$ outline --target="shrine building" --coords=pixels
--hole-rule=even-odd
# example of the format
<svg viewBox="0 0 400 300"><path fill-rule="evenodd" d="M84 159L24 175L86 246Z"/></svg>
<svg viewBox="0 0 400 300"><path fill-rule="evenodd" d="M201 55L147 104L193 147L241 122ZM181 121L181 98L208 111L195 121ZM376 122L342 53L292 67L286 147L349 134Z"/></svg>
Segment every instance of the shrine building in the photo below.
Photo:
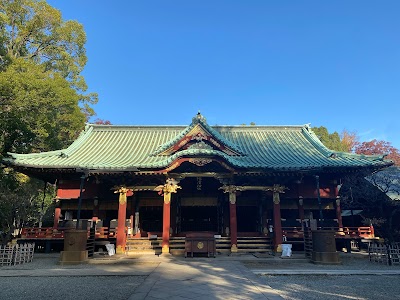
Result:
<svg viewBox="0 0 400 300"><path fill-rule="evenodd" d="M159 238L163 253L171 252L170 242L175 238L184 238L190 233L208 232L228 242L227 251L236 252L245 249L246 238L270 238L272 249L277 250L286 239L299 237L303 229L314 221L319 226L331 227L338 231L343 231L339 192L342 177L349 174L373 172L391 165L391 161L384 160L384 156L372 156L332 151L323 145L308 125L292 126L210 126L199 112L188 126L129 126L88 124L78 138L66 149L48 152L29 154L10 154L3 162L18 171L57 185L57 205L54 215L54 229L60 228L64 221L80 219L94 220L115 234L118 254L127 251L127 244L130 239Z"/></svg>

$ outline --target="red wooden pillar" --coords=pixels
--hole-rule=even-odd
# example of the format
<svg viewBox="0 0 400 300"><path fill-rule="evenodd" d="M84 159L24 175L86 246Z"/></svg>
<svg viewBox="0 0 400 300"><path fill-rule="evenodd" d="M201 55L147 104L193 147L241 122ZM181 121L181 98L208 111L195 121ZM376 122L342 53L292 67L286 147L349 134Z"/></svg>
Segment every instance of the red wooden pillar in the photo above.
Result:
<svg viewBox="0 0 400 300"><path fill-rule="evenodd" d="M373 239L375 237L374 230L374 228L372 224L370 226L370 235Z"/></svg>
<svg viewBox="0 0 400 300"><path fill-rule="evenodd" d="M61 213L61 209L60 207L56 207L55 209L54 218L53 228L56 229L58 228L58 225Z"/></svg>
<svg viewBox="0 0 400 300"><path fill-rule="evenodd" d="M178 189L182 188L178 185L179 181L169 178L166 180L166 184L157 187L154 189L160 193L158 194L163 194L164 199L163 210L163 222L162 245L162 253L169 253L169 241L170 235L171 213L171 208L170 204L171 200L171 194L177 192L177 188Z"/></svg>
<svg viewBox="0 0 400 300"><path fill-rule="evenodd" d="M117 230L116 247L116 254L123 254L125 253L126 241L126 237L125 224L126 220L127 200L128 192L130 197L133 194L132 191L124 187L121 187L120 189L115 192L119 193L119 197L118 218Z"/></svg>
<svg viewBox="0 0 400 300"><path fill-rule="evenodd" d="M282 250L283 235L281 221L280 200L279 192L274 190L273 193L273 212L274 232L274 247L276 252L281 252Z"/></svg>
<svg viewBox="0 0 400 300"><path fill-rule="evenodd" d="M231 190L230 192L229 190L229 194L230 222L230 228L231 248L231 252L234 253L238 251L237 246L237 223L236 202L236 192L235 190Z"/></svg>
<svg viewBox="0 0 400 300"><path fill-rule="evenodd" d="M163 214L163 223L162 244L162 253L169 253L169 246L170 230L171 212L170 205L171 193L164 193Z"/></svg>

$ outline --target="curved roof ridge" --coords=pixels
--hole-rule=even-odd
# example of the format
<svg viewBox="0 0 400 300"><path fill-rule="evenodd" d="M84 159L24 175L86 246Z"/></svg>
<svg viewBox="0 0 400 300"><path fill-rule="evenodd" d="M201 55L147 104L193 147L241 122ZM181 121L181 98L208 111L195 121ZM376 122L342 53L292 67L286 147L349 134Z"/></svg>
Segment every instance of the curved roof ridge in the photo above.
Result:
<svg viewBox="0 0 400 300"><path fill-rule="evenodd" d="M222 143L236 152L242 155L246 155L238 146L231 142L222 135L216 130L207 123L205 118L199 112L196 116L192 118L191 124L185 128L182 132L175 136L174 138L160 146L152 153L150 155L154 156L158 155L167 150L176 143L180 140L196 126L199 124L205 128L208 131Z"/></svg>
<svg viewBox="0 0 400 300"><path fill-rule="evenodd" d="M135 125L131 124L130 125L126 124L101 124L87 123L87 127L93 127L94 129L103 128L101 129L131 128L167 128L165 129L172 128L187 128L187 125L178 124L168 125L162 124L158 125L148 124L139 124ZM252 128L254 129L259 127L266 128L302 128L309 125L309 123L305 124L293 125L276 125L278 124L272 125L261 124L251 125L233 125L225 124L219 125L221 124L210 125L206 123L210 128Z"/></svg>
<svg viewBox="0 0 400 300"><path fill-rule="evenodd" d="M177 159L185 156L189 157L197 155L212 156L218 156L222 158L229 163L236 166L240 166L243 164L235 159L235 157L232 157L220 151L215 150L203 149L198 149L194 150L188 149L184 149L186 150L179 151L170 156L164 157L166 158L160 161L156 162L155 162L148 167L165 167L165 166L170 164Z"/></svg>
<svg viewBox="0 0 400 300"><path fill-rule="evenodd" d="M67 155L71 154L76 150L88 139L91 134L93 130L93 127L88 124L84 127L86 128L82 131L81 132L78 137L70 146L65 149L63 149L65 154Z"/></svg>
<svg viewBox="0 0 400 300"><path fill-rule="evenodd" d="M329 157L335 156L345 158L361 158L369 160L374 161L378 160L383 161L385 156L387 156L387 154L377 155L371 155L359 154L341 151L332 150L326 147L320 140L315 133L314 133L309 125L305 125L303 131L305 135L313 145L325 155Z"/></svg>
<svg viewBox="0 0 400 300"><path fill-rule="evenodd" d="M23 154L19 153L7 152L7 155L11 156L13 158L33 158L44 157L54 155L61 155L61 154L64 149L60 149L62 150L56 150L44 152L35 153ZM4 158L4 160L8 160L8 158Z"/></svg>
<svg viewBox="0 0 400 300"><path fill-rule="evenodd" d="M70 145L66 148L60 149L59 150L47 151L37 153L23 154L19 154L10 152L6 153L12 157L12 158L16 158L20 157L25 159L34 158L44 157L55 156L67 156L71 154L80 147L83 142L89 137L91 132L93 131L93 127L89 126L92 124L87 124L84 129L80 133L77 139Z"/></svg>
<svg viewBox="0 0 400 300"><path fill-rule="evenodd" d="M326 147L320 140L317 136L312 130L309 124L307 124L303 126L302 132L309 142L311 142L314 147L324 155L327 157L330 157L335 151L332 150Z"/></svg>
<svg viewBox="0 0 400 300"><path fill-rule="evenodd" d="M388 154L381 154L371 155L352 153L348 152L334 151L335 154L340 157L346 158L350 158L354 157L361 158L374 161L378 160L383 161L384 159Z"/></svg>

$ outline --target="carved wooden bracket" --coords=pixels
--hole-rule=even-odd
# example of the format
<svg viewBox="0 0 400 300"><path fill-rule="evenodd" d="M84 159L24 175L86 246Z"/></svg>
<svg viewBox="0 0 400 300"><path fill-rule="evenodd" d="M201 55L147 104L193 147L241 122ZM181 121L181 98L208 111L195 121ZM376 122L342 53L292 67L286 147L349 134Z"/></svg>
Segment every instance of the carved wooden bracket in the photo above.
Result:
<svg viewBox="0 0 400 300"><path fill-rule="evenodd" d="M115 193L119 193L119 202L122 206L123 205L127 202L127 193L132 192L132 189L124 187L119 187L113 192Z"/></svg>
<svg viewBox="0 0 400 300"><path fill-rule="evenodd" d="M181 186L178 185L179 182L176 180L172 178L168 178L166 181L166 184L157 186L154 190L157 191L160 195L164 196L164 203L168 204L169 202L170 204L171 194L172 193L177 193L177 189L181 189Z"/></svg>

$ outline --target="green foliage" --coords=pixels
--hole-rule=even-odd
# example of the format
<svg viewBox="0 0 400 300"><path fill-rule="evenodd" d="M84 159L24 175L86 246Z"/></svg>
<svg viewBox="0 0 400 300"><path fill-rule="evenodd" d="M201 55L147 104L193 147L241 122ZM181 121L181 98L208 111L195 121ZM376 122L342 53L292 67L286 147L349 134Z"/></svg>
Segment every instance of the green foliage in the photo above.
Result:
<svg viewBox="0 0 400 300"><path fill-rule="evenodd" d="M43 70L43 66L20 59L13 62L4 72L0 72L0 101L2 108L0 119L1 140L0 148L2 153L9 151L22 153L52 150L61 148L67 145L75 138L77 133L84 127L85 116L78 106L79 96L75 90L71 89L67 81L58 73Z"/></svg>
<svg viewBox="0 0 400 300"><path fill-rule="evenodd" d="M97 102L97 94L87 92L87 85L81 73L87 61L85 46L86 36L82 25L75 21L63 21L60 11L52 7L43 0L0 0L0 159L8 152L28 153L32 152L49 151L65 147L71 143L83 128L85 121L95 113L91 106ZM0 230L3 241L9 239L15 228L40 221L55 194L48 192L44 198L44 182L29 178L12 170L0 169ZM49 210L51 216L53 211Z"/></svg>
<svg viewBox="0 0 400 300"><path fill-rule="evenodd" d="M326 127L322 126L318 127L313 127L312 129L313 131L324 145L329 149L336 151L348 151L347 147L343 144L339 135L335 130L335 132L330 134L327 129Z"/></svg>
<svg viewBox="0 0 400 300"><path fill-rule="evenodd" d="M76 21L63 20L60 11L52 7L43 0L0 0L0 151L0 155L4 155L8 150L23 153L52 150L61 148L72 142L78 132L82 130L86 119L95 113L90 105L97 103L97 94L86 94L87 86L81 73L87 61L85 46L86 40L86 35L81 24Z"/></svg>
<svg viewBox="0 0 400 300"><path fill-rule="evenodd" d="M86 35L82 25L76 21L63 21L60 11L52 7L44 1L32 0L0 0L0 38L1 42L0 53L0 70L4 70L16 60L21 58L41 66L47 74L58 74L69 82L70 88L76 91L83 110L89 118L94 112L90 105L97 103L97 94L83 94L88 89L84 78L80 75L87 61L85 45L86 41Z"/></svg>
<svg viewBox="0 0 400 300"><path fill-rule="evenodd" d="M10 169L5 169L0 175L0 245L8 242L13 234L24 226L31 226L43 220L44 214L51 212L47 209L52 206L56 188L52 185L46 184L42 181L30 178L20 173L15 172Z"/></svg>

